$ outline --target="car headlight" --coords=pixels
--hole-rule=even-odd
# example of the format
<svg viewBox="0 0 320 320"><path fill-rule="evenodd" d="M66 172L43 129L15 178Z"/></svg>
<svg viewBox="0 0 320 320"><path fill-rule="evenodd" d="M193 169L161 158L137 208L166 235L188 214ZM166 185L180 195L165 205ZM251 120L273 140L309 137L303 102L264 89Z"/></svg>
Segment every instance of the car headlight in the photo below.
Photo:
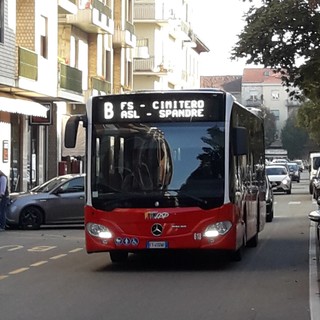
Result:
<svg viewBox="0 0 320 320"><path fill-rule="evenodd" d="M90 223L89 222L86 226L86 228L90 235L101 238L102 239L108 239L112 238L112 234L108 228L100 224Z"/></svg>
<svg viewBox="0 0 320 320"><path fill-rule="evenodd" d="M287 185L289 183L289 179L288 178L284 178L282 181L283 184Z"/></svg>
<svg viewBox="0 0 320 320"><path fill-rule="evenodd" d="M203 236L208 238L217 237L217 236L226 234L231 228L232 227L232 223L229 221L221 221L223 222L218 222L214 224L207 226L207 227L204 232Z"/></svg>

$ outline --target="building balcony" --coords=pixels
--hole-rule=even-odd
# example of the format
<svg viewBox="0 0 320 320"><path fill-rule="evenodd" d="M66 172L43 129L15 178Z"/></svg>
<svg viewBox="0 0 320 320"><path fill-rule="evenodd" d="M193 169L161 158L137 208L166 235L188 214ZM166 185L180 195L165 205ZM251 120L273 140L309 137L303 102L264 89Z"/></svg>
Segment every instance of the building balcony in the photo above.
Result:
<svg viewBox="0 0 320 320"><path fill-rule="evenodd" d="M38 55L34 52L30 50L20 47L18 49L18 73L19 77L23 77L32 80L37 81L38 77Z"/></svg>
<svg viewBox="0 0 320 320"><path fill-rule="evenodd" d="M132 48L136 47L136 37L134 33L134 25L127 21L125 23L124 30L121 26L121 23L118 23L116 27L115 27L113 39L113 46L116 48L120 48L118 47L125 48Z"/></svg>
<svg viewBox="0 0 320 320"><path fill-rule="evenodd" d="M80 102L84 102L84 99L82 87L82 71L78 69L62 63L58 62L58 97L68 100Z"/></svg>
<svg viewBox="0 0 320 320"><path fill-rule="evenodd" d="M164 25L168 24L170 20L175 18L175 16L173 12L167 12L165 11L165 7L163 3L155 4L157 3L150 3L146 1L147 2L138 3L134 3L134 22L137 23L156 23L160 25Z"/></svg>
<svg viewBox="0 0 320 320"><path fill-rule="evenodd" d="M155 57L149 57L151 58L143 59L134 59L133 67L133 71L135 75L167 75L167 74L172 72L171 68L170 68L169 64L160 62L157 61Z"/></svg>
<svg viewBox="0 0 320 320"><path fill-rule="evenodd" d="M248 99L246 100L245 101L245 106L248 107L255 108L259 108L263 106L263 101L259 99Z"/></svg>
<svg viewBox="0 0 320 320"><path fill-rule="evenodd" d="M114 21L112 18L112 12L111 8L101 2L97 0L91 0L86 3L84 7L78 8L77 13L75 14L71 14L59 15L59 23L64 23L71 24L89 33L104 33L113 34L114 30Z"/></svg>
<svg viewBox="0 0 320 320"><path fill-rule="evenodd" d="M58 14L76 14L78 9L77 6L77 0L58 0Z"/></svg>
<svg viewBox="0 0 320 320"><path fill-rule="evenodd" d="M112 91L112 87L111 82L105 80L98 76L94 76L89 79L91 80L90 83L91 95L97 95L110 94Z"/></svg>

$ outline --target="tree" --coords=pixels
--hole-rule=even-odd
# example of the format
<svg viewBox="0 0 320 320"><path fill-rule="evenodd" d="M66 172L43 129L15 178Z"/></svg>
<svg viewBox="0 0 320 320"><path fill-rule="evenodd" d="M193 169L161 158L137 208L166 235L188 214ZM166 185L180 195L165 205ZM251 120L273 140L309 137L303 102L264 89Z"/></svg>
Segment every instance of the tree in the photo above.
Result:
<svg viewBox="0 0 320 320"><path fill-rule="evenodd" d="M319 148L320 144L320 110L319 105L320 107L320 102L316 100L317 101L313 101L309 100L310 101L305 102L303 106L303 107L298 110L297 119L297 125L302 128L306 128L305 129L309 134L310 139L314 141Z"/></svg>
<svg viewBox="0 0 320 320"><path fill-rule="evenodd" d="M262 113L262 115L264 119L264 123L265 141L265 146L266 148L270 146L275 140L276 126L276 121L275 116L269 109L265 107L261 107Z"/></svg>
<svg viewBox="0 0 320 320"><path fill-rule="evenodd" d="M281 139L283 146L288 152L288 157L291 159L298 158L302 158L305 152L303 147L306 143L308 139L308 135L306 130L297 126L295 113L292 113L287 120L286 123L281 132Z"/></svg>
<svg viewBox="0 0 320 320"><path fill-rule="evenodd" d="M316 12L316 7L303 0L262 0L262 6L258 8L252 6L247 13L245 18L246 24L243 32L239 35L239 39L232 51L232 58L246 58L248 64L261 64L267 67L274 69L282 74L282 80L287 87L299 88L303 90L304 95L309 97L315 94L320 97L320 54L320 13ZM290 94L298 96L299 92L292 90ZM306 62L299 66L301 59Z"/></svg>
<svg viewBox="0 0 320 320"><path fill-rule="evenodd" d="M232 59L245 58L248 64L256 64L273 69L277 72L281 72L283 84L286 86L290 96L294 96L302 100L306 98L311 100L313 105L312 109L306 104L307 109L305 112L308 116L304 115L304 111L299 112L299 118L302 117L302 120L298 122L299 125L303 124L308 131L311 138L320 137L320 126L315 123L309 126L305 120L307 118L311 120L315 118L308 113L312 110L317 114L320 114L320 0L261 0L261 7L251 7L245 16L246 25L242 33L238 36L238 40L233 49L231 56Z"/></svg>

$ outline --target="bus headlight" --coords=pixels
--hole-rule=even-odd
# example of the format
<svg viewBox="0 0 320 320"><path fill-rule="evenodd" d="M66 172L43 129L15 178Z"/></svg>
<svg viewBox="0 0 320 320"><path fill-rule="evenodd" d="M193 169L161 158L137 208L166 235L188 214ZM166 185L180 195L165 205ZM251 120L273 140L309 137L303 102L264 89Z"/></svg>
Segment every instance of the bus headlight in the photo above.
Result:
<svg viewBox="0 0 320 320"><path fill-rule="evenodd" d="M232 227L232 223L229 221L221 221L223 222L218 222L214 224L208 226L205 231L203 235L203 236L208 238L217 237L217 236L226 234L231 228Z"/></svg>
<svg viewBox="0 0 320 320"><path fill-rule="evenodd" d="M108 239L112 238L112 234L108 228L100 224L90 223L89 222L86 226L86 228L90 235L101 238L102 239Z"/></svg>

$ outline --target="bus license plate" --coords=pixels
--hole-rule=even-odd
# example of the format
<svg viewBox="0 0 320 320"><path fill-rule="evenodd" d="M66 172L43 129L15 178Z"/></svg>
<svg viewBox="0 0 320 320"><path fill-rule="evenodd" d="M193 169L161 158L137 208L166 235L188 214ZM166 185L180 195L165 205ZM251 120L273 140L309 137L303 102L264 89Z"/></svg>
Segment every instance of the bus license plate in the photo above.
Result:
<svg viewBox="0 0 320 320"><path fill-rule="evenodd" d="M168 248L168 242L164 241L148 241L147 244L147 248L152 249L163 249Z"/></svg>

